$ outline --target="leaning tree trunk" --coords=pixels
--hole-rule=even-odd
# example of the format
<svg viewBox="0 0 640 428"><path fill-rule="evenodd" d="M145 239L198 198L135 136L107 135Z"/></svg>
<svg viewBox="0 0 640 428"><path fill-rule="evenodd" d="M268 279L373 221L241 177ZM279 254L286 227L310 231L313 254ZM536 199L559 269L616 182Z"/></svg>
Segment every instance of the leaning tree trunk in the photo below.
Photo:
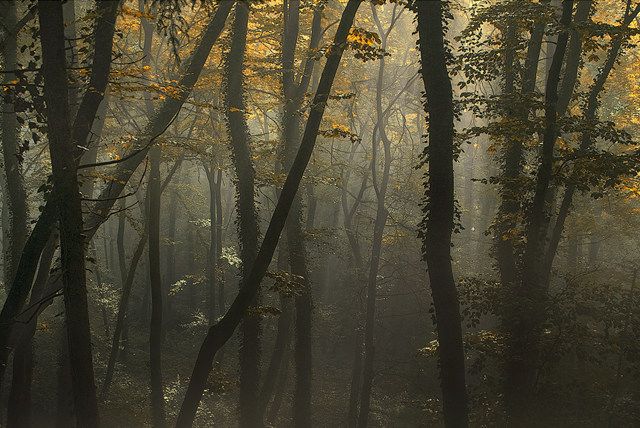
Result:
<svg viewBox="0 0 640 428"><path fill-rule="evenodd" d="M189 427L193 425L194 418L205 388L208 375L216 354L231 337L258 293L259 286L269 266L287 217L314 148L322 119L329 96L346 43L347 36L362 0L349 0L343 13L324 69L311 108L300 147L284 184L257 257L250 270L248 277L244 278L242 287L229 309L217 324L210 327L200 349L178 417L176 427Z"/></svg>
<svg viewBox="0 0 640 428"><path fill-rule="evenodd" d="M435 312L439 345L439 359L445 426L450 427L468 427L468 406L465 379L465 368L461 321L458 297L451 264L451 237L454 226L454 176L453 172L454 152L453 140L454 124L453 99L451 81L447 70L443 23L444 17L443 2L419 1L417 5L417 21L423 78L426 96L426 109L429 119L429 143L424 155L428 162L428 180L426 193L426 217L423 224L426 228L423 233L423 248L426 258Z"/></svg>

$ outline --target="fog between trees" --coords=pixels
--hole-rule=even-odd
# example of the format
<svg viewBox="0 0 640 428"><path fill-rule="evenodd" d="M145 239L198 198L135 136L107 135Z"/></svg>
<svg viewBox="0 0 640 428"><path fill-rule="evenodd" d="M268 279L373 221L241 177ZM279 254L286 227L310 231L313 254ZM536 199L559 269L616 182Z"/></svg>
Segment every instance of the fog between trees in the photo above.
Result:
<svg viewBox="0 0 640 428"><path fill-rule="evenodd" d="M19 0L0 4L2 103L1 245L3 253L0 322L0 424L13 427L266 426L624 427L640 424L638 247L639 169L638 1L630 0L287 0L47 1Z"/></svg>

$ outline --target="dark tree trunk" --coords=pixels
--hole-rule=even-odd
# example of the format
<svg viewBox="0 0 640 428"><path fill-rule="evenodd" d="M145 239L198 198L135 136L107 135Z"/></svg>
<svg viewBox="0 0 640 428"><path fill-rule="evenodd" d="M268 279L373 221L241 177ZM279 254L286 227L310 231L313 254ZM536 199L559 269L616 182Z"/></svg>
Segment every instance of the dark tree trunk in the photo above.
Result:
<svg viewBox="0 0 640 428"><path fill-rule="evenodd" d="M216 181L216 172L213 165L209 166L205 165L205 170L209 186L209 209L210 223L209 230L210 234L209 251L209 256L207 260L207 273L209 285L206 301L207 301L206 312L210 325L214 325L216 314L216 296L218 285L219 256L221 249L218 245L218 206L221 205L220 198L220 183Z"/></svg>
<svg viewBox="0 0 640 428"><path fill-rule="evenodd" d="M547 79L545 94L545 126L533 200L528 213L525 232L526 242L523 258L522 279L514 291L519 300L513 317L509 320L511 327L507 339L507 349L505 402L507 409L507 416L510 424L519 424L527 418L537 365L537 346L539 329L544 316L544 294L540 282L546 232L543 227L545 219L545 208L552 172L554 147L558 134L557 113L558 89L561 71L566 51L572 14L573 0L564 0L561 22L563 30L559 35Z"/></svg>
<svg viewBox="0 0 640 428"><path fill-rule="evenodd" d="M3 242L4 258L3 272L5 288L9 289L17 271L20 257L28 235L28 215L27 196L21 170L18 137L19 126L16 112L14 110L14 103L1 103L2 111L2 150L5 188L3 193L4 199L3 214L7 216L9 225L7 233ZM16 70L17 38L12 34L4 37L2 51L4 70ZM17 22L17 2L7 2L3 14L3 23L6 28L13 29ZM12 80L16 79L16 75L10 72L3 74L4 80L3 84L10 85ZM19 94L13 93L11 97L15 97Z"/></svg>
<svg viewBox="0 0 640 428"><path fill-rule="evenodd" d="M98 414L92 356L91 336L88 312L85 267L85 244L81 202L75 157L77 141L86 142L86 133L83 140L76 139L72 132L69 108L67 75L65 61L64 26L61 2L38 2L43 61L44 91L47 108L47 121L54 189L59 221L62 275L69 354L76 417L79 426L98 426ZM99 19L109 21L102 36L108 41L112 41L117 3L106 3L104 11L108 13ZM88 117L89 129L98 106L98 102L92 116ZM100 34L96 31L96 43L101 42Z"/></svg>
<svg viewBox="0 0 640 428"><path fill-rule="evenodd" d="M147 221L148 225L150 289L151 295L151 313L149 346L152 418L154 427L162 427L166 425L164 406L164 396L162 378L162 366L161 362L162 346L163 314L163 292L160 268L160 201L161 197L160 168L160 150L157 146L150 151L150 173L148 197L149 201L149 208Z"/></svg>
<svg viewBox="0 0 640 428"><path fill-rule="evenodd" d="M364 351L362 367L362 384L357 427L364 428L368 427L368 422L374 374L375 342L376 303L377 295L377 280L382 250L382 240L388 215L385 199L390 178L391 156L391 142L386 133L386 124L388 108L383 111L382 102L386 60L383 56L379 61L378 74L376 84L376 121L372 136L372 152L371 173L377 204L367 285L367 293L364 332ZM372 14L382 41L381 48L386 50L388 36L393 28L392 24L385 31L372 4ZM382 164L382 176L379 178L379 145L382 141L384 152ZM356 363L353 370L357 369ZM392 22L396 21L392 17Z"/></svg>
<svg viewBox="0 0 640 428"><path fill-rule="evenodd" d="M29 323L26 328L25 336L16 347L13 364L13 375L7 410L7 427L31 427L31 390L34 360L33 347L33 339L36 329L36 323ZM52 234L41 256L30 299L29 305L36 305L42 296L42 292L49 278L53 258L57 247L58 239L57 234Z"/></svg>
<svg viewBox="0 0 640 428"><path fill-rule="evenodd" d="M349 404L347 415L347 423L350 428L356 427L358 422L358 418L360 395L360 391L363 367L362 366L363 346L362 333L358 327L354 334L354 355L350 385Z"/></svg>
<svg viewBox="0 0 640 428"><path fill-rule="evenodd" d="M454 119L451 81L447 70L443 23L444 17L443 2L419 1L417 5L417 20L423 79L426 93L426 110L429 122L429 143L425 152L428 162L427 200L423 249L425 253L435 312L439 345L438 349L445 425L449 427L468 427L468 405L465 381L465 366L459 303L451 263L451 237L454 226L454 204L453 147Z"/></svg>
<svg viewBox="0 0 640 428"><path fill-rule="evenodd" d="M257 255L259 229L255 195L255 173L249 145L249 138L244 99L244 80L243 75L249 15L249 6L243 2L236 3L231 46L226 61L226 82L225 105L228 130L231 141L232 158L236 174L238 231L240 242L240 256L242 263L242 287L246 287L246 280ZM261 346L261 325L259 316L254 314L244 314L244 319L241 325L240 366L240 389L239 406L241 427L254 427L262 425L256 407L259 389ZM259 296L257 296L252 305L258 304Z"/></svg>
<svg viewBox="0 0 640 428"><path fill-rule="evenodd" d="M176 423L176 427L191 427L193 423L215 355L229 339L242 320L246 311L255 299L261 282L269 266L294 198L297 192L305 170L313 151L328 98L346 43L347 36L362 0L350 0L347 4L337 29L332 49L327 59L312 105L300 148L286 179L255 262L251 268L249 275L243 279L243 284L229 309L221 319L209 329L198 354L182 406Z"/></svg>
<svg viewBox="0 0 640 428"><path fill-rule="evenodd" d="M260 416L264 418L268 405L275 391L279 377L279 373L283 370L284 356L290 345L291 335L291 329L294 313L290 298L286 297L281 297L281 312L278 321L276 337L273 351L269 365L264 377L264 381L259 395L257 405Z"/></svg>
<svg viewBox="0 0 640 428"><path fill-rule="evenodd" d="M301 195L295 195L286 226L287 246L292 273L301 279L303 289L295 300L295 360L296 378L293 409L293 419L295 427L307 427L311 425L311 396L312 362L311 334L312 320L312 297L310 277L306 252L306 241L302 226L303 209ZM282 57L282 86L285 102L282 123L284 147L283 165L289 170L293 162L300 142L300 109L309 84L313 68L313 62L308 60L298 83L295 74L295 54L299 30L300 0L291 0L283 2L285 16ZM322 7L319 6L314 15L310 45L310 51L312 52L318 47L321 29Z"/></svg>
<svg viewBox="0 0 640 428"><path fill-rule="evenodd" d="M111 349L108 360L107 367L100 396L102 399L106 398L110 386L112 381L116 362L120 348L120 341L127 319L128 305L133 285L137 266L142 256L147 240L146 233L139 241L133 254L125 280L122 287L122 291L118 307L116 322L113 335Z"/></svg>

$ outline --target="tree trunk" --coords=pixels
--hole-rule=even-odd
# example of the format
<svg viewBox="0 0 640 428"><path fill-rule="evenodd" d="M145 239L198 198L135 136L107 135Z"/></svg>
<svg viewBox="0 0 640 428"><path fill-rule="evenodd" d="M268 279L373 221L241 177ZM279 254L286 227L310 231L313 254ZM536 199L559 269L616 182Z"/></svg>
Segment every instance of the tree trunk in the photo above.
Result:
<svg viewBox="0 0 640 428"><path fill-rule="evenodd" d="M519 298L507 339L506 385L505 400L509 424L519 424L527 418L537 365L537 345L540 326L544 316L544 291L541 286L542 262L544 258L544 250L543 245L546 235L543 225L545 218L545 206L552 173L554 146L558 135L557 113L558 89L561 71L566 51L572 14L573 0L564 0L560 24L565 28L559 35L547 79L545 94L545 126L533 200L529 210L525 229L526 241L523 258L522 279L514 291Z"/></svg>
<svg viewBox="0 0 640 428"><path fill-rule="evenodd" d="M240 241L240 255L242 266L243 288L256 257L258 245L258 221L255 197L255 173L249 145L249 133L245 115L244 90L244 80L243 75L249 15L249 9L247 3L237 2L235 10L231 45L226 61L226 78L225 109L227 117L227 124L231 142L232 158L236 174L238 230ZM262 425L256 407L258 395L260 375L261 339L261 325L259 316L254 314L244 314L244 319L241 325L240 366L240 388L239 407L241 427L254 427ZM257 305L259 297L251 303Z"/></svg>
<svg viewBox="0 0 640 428"><path fill-rule="evenodd" d="M303 209L301 195L295 195L286 225L287 243L291 272L301 279L303 289L295 299L295 360L296 378L293 409L293 421L295 427L307 427L311 425L311 400L312 362L311 331L312 323L312 297L310 277L306 252L306 241L302 226ZM282 88L285 101L282 123L284 147L282 164L289 170L292 166L300 141L300 111L312 74L314 61L307 61L298 82L294 73L296 45L299 33L300 0L291 0L284 3L284 26L282 58ZM317 6L314 16L310 44L310 52L314 52L319 44L322 14L322 6Z"/></svg>
<svg viewBox="0 0 640 428"><path fill-rule="evenodd" d="M424 155L428 158L428 180L426 194L427 200L423 248L427 263L435 313L439 345L438 349L445 427L468 427L468 406L465 382L465 364L459 303L451 263L451 237L454 226L454 201L453 150L454 119L451 81L447 70L443 23L444 17L443 2L430 2L422 1L417 3L417 21L423 78L426 96L426 109L429 119L429 143Z"/></svg>
<svg viewBox="0 0 640 428"><path fill-rule="evenodd" d="M313 151L327 101L346 43L347 36L362 0L349 0L339 23L332 48L327 59L309 115L300 147L295 160L288 174L257 257L237 296L227 312L216 324L210 327L200 349L178 417L176 427L191 427L206 384L208 375L217 352L229 339L243 318L246 311L255 299L260 284L270 263L295 195L298 190L303 175Z"/></svg>
<svg viewBox="0 0 640 428"><path fill-rule="evenodd" d="M65 61L64 26L61 3L38 2L45 86L44 91L47 108L47 118L49 145L52 166L55 195L59 221L62 275L64 293L65 313L76 418L79 426L98 426L98 410L96 396L91 346L91 336L88 312L85 267L85 245L81 201L75 160L76 140L72 134L68 95L68 85ZM112 40L115 22L111 22L106 31L109 40ZM106 11L111 7L114 12L116 8L108 4ZM98 44L99 34L95 36ZM106 20L107 16L101 18Z"/></svg>
<svg viewBox="0 0 640 428"><path fill-rule="evenodd" d="M3 213L5 209L9 225L7 234L3 242L4 258L4 281L5 287L8 291L17 271L20 257L28 235L28 215L27 196L21 170L18 136L19 127L13 101L2 105L2 153L5 178L4 201ZM17 66L17 38L10 35L4 38L2 51L4 70L15 70ZM10 2L5 4L3 23L6 27L12 29L16 26L17 2ZM10 72L4 74L3 84L10 86L12 80L16 79L16 75ZM15 98L18 94L14 93L9 96Z"/></svg>
<svg viewBox="0 0 640 428"><path fill-rule="evenodd" d="M36 323L29 323L25 333L26 337L17 344L13 362L13 375L7 410L7 427L31 427L31 390L34 360L33 349L33 339L36 329ZM30 305L35 305L41 299L43 290L49 278L52 262L57 246L58 238L56 234L52 234L42 254L30 299Z"/></svg>
<svg viewBox="0 0 640 428"><path fill-rule="evenodd" d="M147 234L140 238L131 260L125 281L122 287L122 291L118 307L116 322L113 335L111 349L108 360L107 367L100 396L105 399L112 381L116 362L120 348L120 341L121 335L125 327L127 320L128 305L135 277L136 268L142 256L147 240Z"/></svg>
<svg viewBox="0 0 640 428"><path fill-rule="evenodd" d="M367 294L364 333L364 351L362 367L362 384L357 427L364 428L368 427L368 421L374 373L375 341L376 303L377 295L377 280L382 249L382 240L387 219L389 213L385 206L386 195L390 177L391 157L391 143L386 133L386 123L388 108L383 111L382 102L386 60L383 56L379 61L378 74L376 84L376 121L372 135L372 150L371 173L377 204L367 285ZM388 36L393 28L391 24L386 31L383 29L374 6L372 4L372 15L377 26L381 39L381 49L386 50ZM384 150L382 173L382 177L378 178L379 174L378 168L379 148L380 141L382 141ZM358 364L353 364L355 370Z"/></svg>
<svg viewBox="0 0 640 428"><path fill-rule="evenodd" d="M150 338L149 345L152 418L154 427L162 427L166 425L164 406L164 394L162 380L162 366L161 362L163 321L163 292L160 268L160 200L161 196L160 171L160 150L157 146L150 151L150 173L148 197L149 198L148 227L150 284L151 302Z"/></svg>

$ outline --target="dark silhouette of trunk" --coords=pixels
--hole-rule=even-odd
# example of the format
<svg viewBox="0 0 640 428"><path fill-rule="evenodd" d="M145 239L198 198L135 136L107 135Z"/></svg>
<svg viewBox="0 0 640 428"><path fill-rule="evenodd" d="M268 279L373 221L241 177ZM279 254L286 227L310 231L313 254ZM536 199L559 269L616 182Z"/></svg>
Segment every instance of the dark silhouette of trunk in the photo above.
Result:
<svg viewBox="0 0 640 428"><path fill-rule="evenodd" d="M148 196L149 199L147 225L148 223L150 289L151 297L151 312L149 345L152 419L154 427L162 427L166 425L164 406L164 396L162 380L162 366L161 362L163 319L163 291L160 267L160 208L161 196L160 169L161 155L159 147L153 147L150 152L150 172Z"/></svg>
<svg viewBox="0 0 640 428"><path fill-rule="evenodd" d="M31 289L38 262L58 218L57 207L57 191L54 185L54 195L48 199L24 247L16 273L0 313L0 384L4 376L7 360L11 350L8 344L13 326L11 321L22 309ZM93 125L96 114L103 99L103 95L106 89L111 61L112 42L118 2L105 1L98 3L97 24L95 32L95 46L89 82L89 87L96 89L84 92L71 132L71 137L74 143L74 152L68 154L70 159L79 158L84 150L75 147L85 145ZM63 287L61 282L57 281L45 291L44 295L52 295ZM64 81L65 92L68 82Z"/></svg>
<svg viewBox="0 0 640 428"><path fill-rule="evenodd" d="M572 15L573 0L564 0L560 24L563 28L559 35L547 79L545 94L545 126L540 155L533 200L529 209L525 229L526 242L522 262L522 279L514 290L519 299L514 316L510 319L511 329L507 336L506 379L505 401L509 423L518 425L527 418L537 365L537 347L541 322L544 318L545 304L544 293L541 286L540 279L546 232L543 228L546 203L552 172L554 147L558 135L557 110L559 80L567 46Z"/></svg>
<svg viewBox="0 0 640 428"><path fill-rule="evenodd" d="M236 175L238 233L240 241L240 256L242 263L242 273L243 281L241 287L245 287L247 278L257 254L259 230L255 194L255 173L249 145L249 133L245 115L244 88L244 80L243 75L249 15L249 9L247 3L239 2L236 4L231 45L226 61L225 82L225 108L228 132L231 140L231 152ZM260 426L261 422L256 407L260 376L261 338L261 324L259 316L255 314L245 314L241 325L240 366L240 386L239 407L241 427L251 427ZM258 305L258 295L251 305Z"/></svg>
<svg viewBox="0 0 640 428"><path fill-rule="evenodd" d="M293 306L290 297L280 297L281 307L281 313L278 320L277 331L273 351L269 365L264 377L264 381L259 395L257 405L261 418L264 418L269 403L276 389L280 373L283 368L285 352L290 345L291 335L291 328L294 316Z"/></svg>
<svg viewBox="0 0 640 428"><path fill-rule="evenodd" d="M2 117L1 121L2 133L2 156L5 177L3 193L4 199L3 214L7 216L8 222L8 232L3 240L4 260L3 270L5 288L9 289L17 271L20 257L28 235L28 215L27 196L22 175L18 138L19 125L13 102L2 103ZM4 70L17 70L17 37L13 34L8 34L4 39L2 51ZM9 2L4 5L3 18L3 25L8 29L13 29L17 24L17 2ZM11 82L17 77L13 72L3 73L3 84L10 88ZM17 97L18 94L14 93L10 97Z"/></svg>
<svg viewBox="0 0 640 428"><path fill-rule="evenodd" d="M311 397L312 363L311 333L312 321L312 298L310 277L306 252L306 241L302 226L303 209L301 195L295 195L286 225L287 247L289 254L289 262L292 273L302 280L302 291L295 299L295 362L296 378L293 408L293 421L295 427L307 427L311 425ZM284 1L284 25L282 57L282 87L284 99L284 108L282 120L282 129L284 145L283 164L287 170L292 166L300 141L300 111L312 74L314 61L307 60L297 83L295 73L295 54L299 32L299 23L300 1L296 0ZM322 6L318 6L314 14L310 44L310 52L314 52L318 46L320 38L322 13Z"/></svg>
<svg viewBox="0 0 640 428"><path fill-rule="evenodd" d="M135 278L136 270L144 251L148 238L148 233L143 233L136 246L127 271L126 270L119 302L111 348L108 360L104 379L100 394L101 400L106 398L112 381L119 352L123 361L125 361L124 356L127 343L126 330L129 325L129 303ZM165 190L182 162L182 157L175 162L175 163L161 184L161 193ZM120 344L121 340L123 342L121 350ZM141 211L145 212L146 208ZM146 203L140 205L146 205Z"/></svg>
<svg viewBox="0 0 640 428"><path fill-rule="evenodd" d="M15 87L12 93L4 93L3 98L9 102L0 102L2 139L1 140L3 171L0 172L3 176L1 180L3 196L2 225L3 271L5 291L10 292L10 287L16 276L21 255L28 236L28 201L21 168L21 155L18 141L19 123L13 100L18 98ZM14 358L12 387L10 399L12 407L17 406L16 413L9 408L7 423L15 421L11 420L15 414L22 415L29 412L30 402L31 372L32 359L31 342L29 342L28 348ZM17 75L9 71L17 69L17 34L19 30L17 19L17 2L5 3L2 13L3 33L2 59L4 70L9 72L3 74L3 83L8 89ZM20 360L20 358L30 358L30 360Z"/></svg>
<svg viewBox="0 0 640 428"><path fill-rule="evenodd" d="M445 427L468 427L468 406L465 379L465 366L459 303L451 263L451 236L453 231L455 210L454 205L453 148L454 118L451 81L447 69L443 22L444 17L443 2L428 2L422 1L417 3L417 21L421 59L421 69L426 95L426 110L429 122L429 141L425 154L428 164L428 172L426 216L424 223L423 242L434 306L439 347L438 349Z"/></svg>
<svg viewBox="0 0 640 428"><path fill-rule="evenodd" d="M116 239L116 243L118 255L118 265L120 277L120 282L122 286L126 280L127 270L126 262L125 241L126 219L126 214L125 210L126 206L126 198L122 198L119 205L118 224Z"/></svg>
<svg viewBox="0 0 640 428"><path fill-rule="evenodd" d="M209 166L205 165L205 171L209 186L209 210L210 220L209 233L210 237L209 248L209 256L207 260L207 271L209 286L207 293L207 306L206 313L211 326L215 322L216 312L216 295L218 292L218 276L220 265L219 259L221 251L221 247L219 244L219 234L221 231L218 226L218 209L221 209L221 197L220 193L221 189L221 170L215 171L213 165Z"/></svg>
<svg viewBox="0 0 640 428"><path fill-rule="evenodd" d="M25 337L19 341L14 354L12 382L7 409L7 427L31 427L31 391L34 361L33 346L33 339L36 329L36 323L30 323L26 326ZM29 305L36 305L42 296L42 292L48 280L54 255L57 247L58 237L54 232L50 238L41 256L29 303Z"/></svg>
<svg viewBox="0 0 640 428"><path fill-rule="evenodd" d="M66 320L59 325L55 335L56 347L57 352L56 355L56 405L55 428L65 428L71 426L75 423L74 414L74 403L72 397L71 372L69 362L68 339L66 331Z"/></svg>
<svg viewBox="0 0 640 428"><path fill-rule="evenodd" d="M229 309L217 323L210 327L200 349L176 423L176 427L189 427L193 425L195 414L200 402L215 355L230 338L242 320L246 311L253 302L273 256L295 195L298 190L303 175L313 151L330 91L346 44L346 39L356 13L362 0L349 0L343 13L316 92L311 107L300 147L283 186L258 255L250 270L249 275L243 279L243 284Z"/></svg>
<svg viewBox="0 0 640 428"><path fill-rule="evenodd" d="M176 282L176 250L177 206L177 190L173 189L171 193L171 198L169 204L167 224L167 230L166 239L167 239L165 255L165 267L166 269L163 292L166 299L164 307L164 317L166 325L170 325L174 317L173 304L170 293L172 285ZM166 327L163 332L163 340L166 338Z"/></svg>
<svg viewBox="0 0 640 428"><path fill-rule="evenodd" d="M107 367L100 396L105 399L108 393L113 377L116 362L120 348L120 340L127 321L127 316L128 306L134 281L136 269L142 255L147 242L147 235L145 234L140 239L133 254L123 286L118 308L117 316L112 341L111 349L108 360Z"/></svg>
<svg viewBox="0 0 640 428"><path fill-rule="evenodd" d="M150 383L151 393L151 413L153 427L160 428L166 426L166 422L162 370L162 352L164 308L164 291L161 274L160 251L161 188L160 166L162 154L159 146L155 145L149 149L149 161L150 165L147 195L147 205L146 222L148 238L148 257L151 310L149 338ZM150 68L151 60L151 48L153 40L153 25L144 17L141 21L144 34L144 44L143 48L144 58L143 63ZM149 93L145 93L145 106L148 118L154 117L154 108Z"/></svg>
<svg viewBox="0 0 640 428"><path fill-rule="evenodd" d="M358 422L358 413L359 407L358 405L360 397L360 389L363 369L362 364L363 345L361 329L356 329L354 336L355 340L354 353L351 381L350 385L349 404L347 415L347 422L349 427L356 427Z"/></svg>
<svg viewBox="0 0 640 428"><path fill-rule="evenodd" d="M572 97L573 96L581 61L583 40L583 35L580 29L588 22L592 6L592 0L583 0L577 2L576 9L573 20L573 27L567 47L566 54L566 59L561 84L558 91L558 96L557 111L558 117L564 116L567 110Z"/></svg>
<svg viewBox="0 0 640 428"><path fill-rule="evenodd" d="M383 111L382 102L385 70L386 62L383 56L379 61L378 74L376 84L376 121L372 135L372 154L371 169L372 181L376 196L377 205L367 283L367 293L364 332L364 351L362 367L362 385L360 393L360 401L357 427L364 428L368 427L368 421L374 373L376 304L377 294L377 280L382 250L382 240L387 218L389 213L385 206L386 195L390 177L391 157L391 142L386 133L386 121L389 108ZM372 3L371 8L373 18L381 38L381 49L386 50L388 37L396 21L396 10L395 8L388 29L384 30L378 16L374 5ZM383 160L382 175L379 179L379 165L379 143L382 142L384 151ZM359 364L354 364L354 371Z"/></svg>
<svg viewBox="0 0 640 428"><path fill-rule="evenodd" d="M75 157L78 142L85 144L88 131L83 134L84 138L78 139L74 128L72 133L68 94L68 84L65 60L64 25L61 3L38 2L43 63L44 91L47 108L47 125L54 186L54 201L57 207L59 221L62 277L70 364L75 412L78 426L98 426L98 414L91 347L91 336L88 313L85 266L85 245L81 201L77 173L77 163ZM101 7L94 43L108 43L110 53L115 23L115 18L118 2L105 2ZM99 93L93 103L95 107L82 123L90 129L102 97ZM95 54L92 75L101 64L95 62L100 57ZM109 73L109 61L101 71ZM106 74L102 74L103 81L106 88ZM79 110L78 117L87 113Z"/></svg>
<svg viewBox="0 0 640 428"><path fill-rule="evenodd" d="M290 343L285 348L279 373L273 396L272 402L268 412L267 420L272 424L276 422L281 408L288 384L290 367L290 353L291 355Z"/></svg>

